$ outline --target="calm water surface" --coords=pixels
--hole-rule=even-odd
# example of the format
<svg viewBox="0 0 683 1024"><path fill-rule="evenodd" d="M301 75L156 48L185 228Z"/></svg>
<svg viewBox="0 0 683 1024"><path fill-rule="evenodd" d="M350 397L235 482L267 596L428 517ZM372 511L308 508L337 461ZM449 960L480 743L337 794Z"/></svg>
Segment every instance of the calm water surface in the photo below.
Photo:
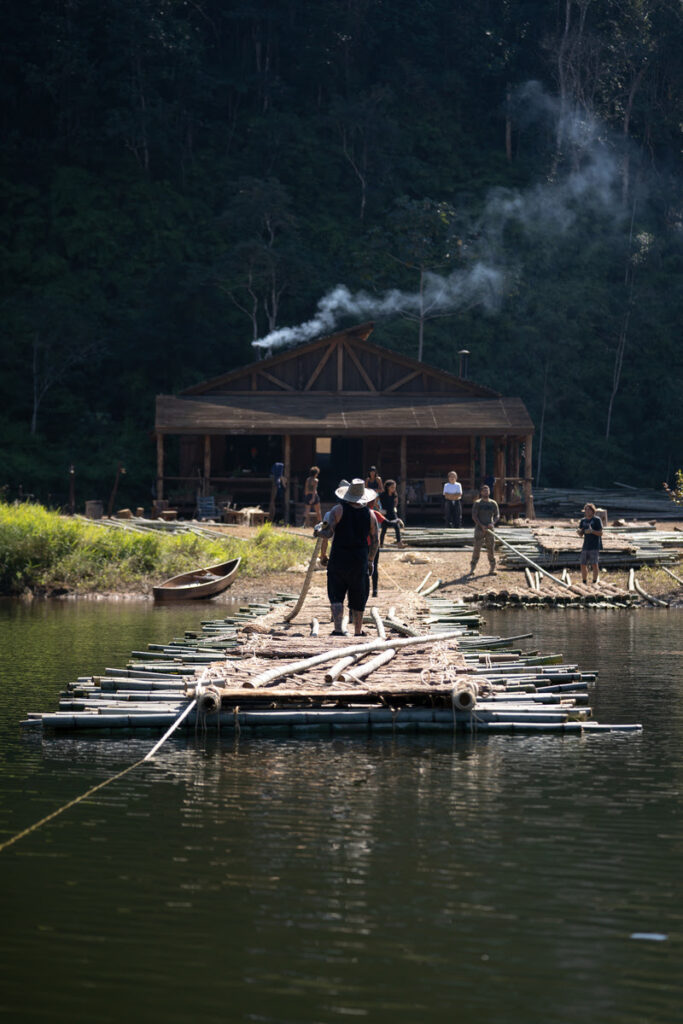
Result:
<svg viewBox="0 0 683 1024"><path fill-rule="evenodd" d="M683 1021L683 945L681 789L683 782L683 617L679 611L564 611L487 613L487 632L535 634L524 646L556 651L601 674L591 700L598 721L642 721L643 736L534 737L370 736L284 740L179 739L168 743L155 763L136 770L0 854L0 1017L13 1021L94 1022L333 1022L347 1017L398 1023L454 1020L468 1024L646 1024ZM206 609L166 609L106 602L9 604L0 605L0 839L8 837L144 755L153 739L45 739L20 734L16 724L28 710L52 710L66 681L124 663L130 651L195 628Z"/></svg>

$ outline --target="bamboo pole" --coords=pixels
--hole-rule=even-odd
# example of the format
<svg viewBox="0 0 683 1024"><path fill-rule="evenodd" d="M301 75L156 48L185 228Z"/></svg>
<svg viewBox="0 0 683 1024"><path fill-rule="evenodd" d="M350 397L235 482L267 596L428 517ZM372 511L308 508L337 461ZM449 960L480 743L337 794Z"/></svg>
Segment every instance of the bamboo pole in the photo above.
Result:
<svg viewBox="0 0 683 1024"><path fill-rule="evenodd" d="M284 622L290 622L297 616L304 602L308 592L322 542L322 540L319 536L316 541L299 597L294 607L284 617Z"/></svg>
<svg viewBox="0 0 683 1024"><path fill-rule="evenodd" d="M643 589L638 580L634 578L634 584L636 591L650 603L657 606L669 607L668 603L648 593Z"/></svg>
<svg viewBox="0 0 683 1024"><path fill-rule="evenodd" d="M154 747L148 753L142 760L147 761L151 759L155 753L189 715L197 704L197 698L191 701L180 715L176 719L171 726Z"/></svg>
<svg viewBox="0 0 683 1024"><path fill-rule="evenodd" d="M326 672L324 678L326 683L332 683L340 676L345 669L360 659L361 655L359 653L354 655L350 655L341 659Z"/></svg>
<svg viewBox="0 0 683 1024"><path fill-rule="evenodd" d="M378 634L381 639L386 639L386 630L377 607L373 607L371 610L371 614L374 621L376 625Z"/></svg>
<svg viewBox="0 0 683 1024"><path fill-rule="evenodd" d="M426 575L422 581L416 589L415 593L420 593L422 588L427 582L432 574L431 569Z"/></svg>
<svg viewBox="0 0 683 1024"><path fill-rule="evenodd" d="M421 593L421 597L425 597L437 590L442 584L441 579L438 579L433 583Z"/></svg>
<svg viewBox="0 0 683 1024"><path fill-rule="evenodd" d="M548 572L508 542L502 538L498 532L492 530L494 537L520 557L535 569L563 587L567 588L568 584Z"/></svg>
<svg viewBox="0 0 683 1024"><path fill-rule="evenodd" d="M350 668L345 671L342 678L346 681L350 681L359 683L376 669L392 659L396 653L395 646L385 650L359 667L352 669Z"/></svg>
<svg viewBox="0 0 683 1024"><path fill-rule="evenodd" d="M282 665L259 674L249 681L247 688L259 688L287 675L296 674L348 655L383 650L389 647L401 647L420 644L429 644L455 638L461 636L461 630L455 630L442 633L416 635L400 639L384 640L379 639L362 644L351 645L345 648L335 649L307 658Z"/></svg>
<svg viewBox="0 0 683 1024"><path fill-rule="evenodd" d="M677 576L670 570L664 566L660 566L664 571L680 584L683 585L683 580Z"/></svg>

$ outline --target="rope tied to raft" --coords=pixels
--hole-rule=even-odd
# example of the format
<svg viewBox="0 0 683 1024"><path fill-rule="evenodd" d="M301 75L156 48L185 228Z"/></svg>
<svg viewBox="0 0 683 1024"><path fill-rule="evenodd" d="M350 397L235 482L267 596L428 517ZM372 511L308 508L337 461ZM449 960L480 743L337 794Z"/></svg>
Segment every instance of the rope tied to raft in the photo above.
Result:
<svg viewBox="0 0 683 1024"><path fill-rule="evenodd" d="M179 714L169 728L160 739L144 757L121 771L90 788L86 792L71 800L46 816L4 842L0 843L0 852L44 825L72 807L85 800L106 786L120 779L136 768L151 760L157 751L179 726L196 706L197 700L195 696Z"/></svg>

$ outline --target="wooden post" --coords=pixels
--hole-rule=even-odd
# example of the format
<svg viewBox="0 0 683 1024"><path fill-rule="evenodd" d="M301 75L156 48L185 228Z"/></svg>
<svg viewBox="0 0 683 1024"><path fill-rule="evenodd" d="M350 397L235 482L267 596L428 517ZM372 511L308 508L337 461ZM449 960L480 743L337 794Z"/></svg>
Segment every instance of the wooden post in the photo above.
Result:
<svg viewBox="0 0 683 1024"><path fill-rule="evenodd" d="M482 485L484 484L486 476L486 436L480 436L480 476L478 484L474 486L478 492Z"/></svg>
<svg viewBox="0 0 683 1024"><path fill-rule="evenodd" d="M211 463L211 435L204 435L203 467L203 480L202 491L204 497L208 496L210 489Z"/></svg>
<svg viewBox="0 0 683 1024"><path fill-rule="evenodd" d="M164 482L164 443L163 434L157 433L156 437L157 447L156 492L156 500L163 500Z"/></svg>
<svg viewBox="0 0 683 1024"><path fill-rule="evenodd" d="M494 498L500 506L505 502L506 496L506 490L507 462L506 458L507 440L505 436L496 446L495 464L494 475L495 473L494 494Z"/></svg>
<svg viewBox="0 0 683 1024"><path fill-rule="evenodd" d="M284 502L284 511L285 525L290 525L290 500L291 496L290 487L291 463L291 435L284 435L284 455L283 459L284 465L285 489Z"/></svg>
<svg viewBox="0 0 683 1024"><path fill-rule="evenodd" d="M525 478L524 482L525 508L526 515L528 519L535 519L535 512L533 500L532 485L532 465L533 443L533 435L529 434L525 440Z"/></svg>
<svg viewBox="0 0 683 1024"><path fill-rule="evenodd" d="M407 436L402 435L400 439L400 472L399 495L399 514L404 523L407 522Z"/></svg>

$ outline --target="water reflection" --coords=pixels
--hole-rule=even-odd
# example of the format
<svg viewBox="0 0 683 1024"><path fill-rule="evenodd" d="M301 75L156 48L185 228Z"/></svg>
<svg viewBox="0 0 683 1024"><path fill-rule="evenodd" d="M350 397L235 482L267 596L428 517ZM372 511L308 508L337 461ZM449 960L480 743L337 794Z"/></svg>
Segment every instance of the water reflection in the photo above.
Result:
<svg viewBox="0 0 683 1024"><path fill-rule="evenodd" d="M259 738L191 735L166 744L156 762L134 771L2 855L4 924L0 937L0 1011L10 1019L119 1022L124 1015L155 1021L332 1021L351 1015L389 1022L441 1021L451 1018L510 1024L681 1020L680 802L683 684L680 668L680 619L664 615L541 613L524 617L538 647L566 651L583 667L601 670L592 702L600 720L644 721L642 736L535 737L412 735ZM46 708L65 679L94 670L82 653L87 643L99 665L197 624L169 622L164 636L150 636L148 617L136 626L126 620L96 612L90 630L87 614L42 619L51 639L36 650L35 620L28 614L28 653L16 635L0 656L13 667L21 695L3 685L0 824L6 835L145 754L153 739L21 738L10 715L29 701ZM519 615L489 615L490 632L520 633ZM634 933L667 934L664 942L633 940Z"/></svg>

